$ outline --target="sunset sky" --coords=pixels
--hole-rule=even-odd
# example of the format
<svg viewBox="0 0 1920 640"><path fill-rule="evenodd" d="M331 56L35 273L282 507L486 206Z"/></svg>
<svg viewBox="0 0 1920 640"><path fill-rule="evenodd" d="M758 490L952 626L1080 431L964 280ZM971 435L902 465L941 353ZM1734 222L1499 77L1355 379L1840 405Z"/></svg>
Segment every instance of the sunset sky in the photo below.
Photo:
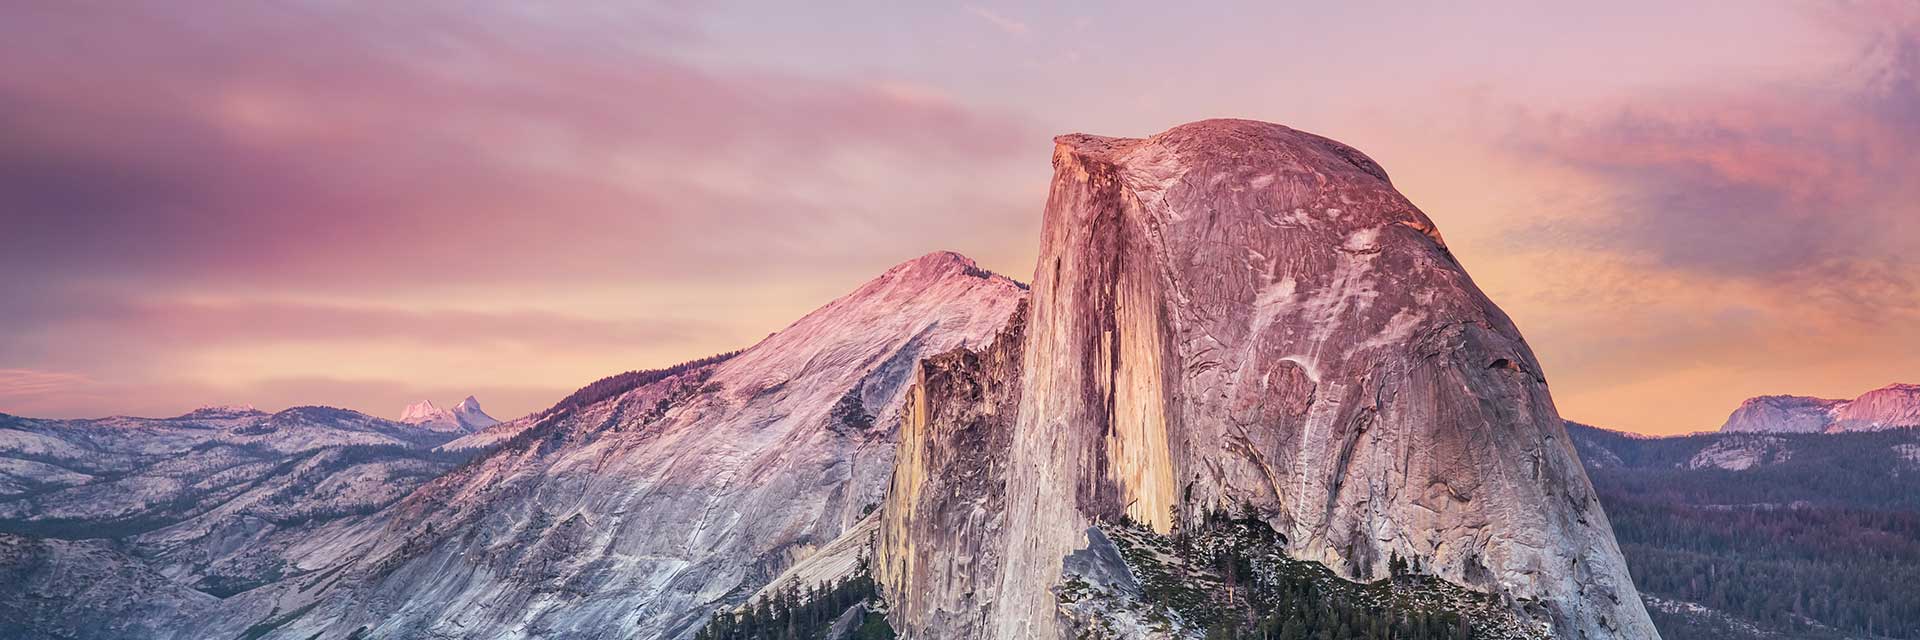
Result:
<svg viewBox="0 0 1920 640"><path fill-rule="evenodd" d="M391 417L416 398L448 405L471 393L502 419L540 408L596 377L741 348L904 259L949 248L1023 281L1033 272L1053 134L1078 131L1136 137L1209 116L1265 119L1328 136L1365 150L1435 222L1477 282L1514 318L1538 354L1563 416L1607 427L1662 434L1715 428L1743 397L1774 392L1846 397L1895 381L1920 382L1920 127L1920 2L1399 3L1065 3L1042 9L1011 3L566 3L106 2L27 1L0 9L0 413L36 416L175 415L205 404L337 405Z"/></svg>

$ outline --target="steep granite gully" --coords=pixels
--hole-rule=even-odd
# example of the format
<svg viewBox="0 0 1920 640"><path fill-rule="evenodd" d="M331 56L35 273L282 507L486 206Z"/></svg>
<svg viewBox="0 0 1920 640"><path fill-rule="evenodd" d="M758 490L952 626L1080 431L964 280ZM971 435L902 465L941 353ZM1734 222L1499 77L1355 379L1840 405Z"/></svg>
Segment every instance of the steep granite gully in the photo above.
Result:
<svg viewBox="0 0 1920 640"><path fill-rule="evenodd" d="M1055 601L1065 558L1089 545L1090 526L1132 521L1164 535L1199 524L1210 510L1247 509L1284 538L1288 554L1361 582L1386 577L1391 557L1414 558L1440 579L1496 595L1555 638L1657 638L1553 403L1540 367L1512 322L1473 284L1430 220L1396 191L1379 165L1350 146L1278 125L1237 119L1187 124L1142 140L1074 134L1056 138L1055 168L1029 307L990 347L938 356L924 364L907 399L898 458L883 516L875 570L894 607L891 620L906 638L1068 638L1080 634Z"/></svg>

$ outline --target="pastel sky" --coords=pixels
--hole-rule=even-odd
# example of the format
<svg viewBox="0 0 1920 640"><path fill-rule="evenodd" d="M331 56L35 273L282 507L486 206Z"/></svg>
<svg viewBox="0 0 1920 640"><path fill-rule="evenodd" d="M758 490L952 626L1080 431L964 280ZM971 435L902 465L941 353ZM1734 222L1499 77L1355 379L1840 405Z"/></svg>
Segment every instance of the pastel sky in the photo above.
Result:
<svg viewBox="0 0 1920 640"><path fill-rule="evenodd" d="M1540 357L1563 416L1604 426L1658 434L1715 428L1743 397L1773 392L1845 397L1895 381L1920 379L1920 5L1904 2L1542 2L1140 3L660 2L27 2L0 7L0 413L39 416L174 415L205 404L337 405L390 416L416 398L447 404L473 393L502 419L534 410L605 374L667 364L747 345L901 260L948 248L1022 280L1032 272L1054 133L1147 135L1190 120L1231 116L1275 121L1342 140L1371 154L1437 223L1478 283L1513 316Z"/></svg>

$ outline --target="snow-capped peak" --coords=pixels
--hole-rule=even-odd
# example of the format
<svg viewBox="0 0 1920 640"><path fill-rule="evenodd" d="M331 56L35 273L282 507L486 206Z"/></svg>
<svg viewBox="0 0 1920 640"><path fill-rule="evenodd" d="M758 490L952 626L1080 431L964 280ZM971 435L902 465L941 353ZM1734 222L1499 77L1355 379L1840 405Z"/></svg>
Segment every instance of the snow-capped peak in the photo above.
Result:
<svg viewBox="0 0 1920 640"><path fill-rule="evenodd" d="M470 395L450 411L466 430L472 431L499 424L498 420L485 413L477 399Z"/></svg>
<svg viewBox="0 0 1920 640"><path fill-rule="evenodd" d="M429 420L440 416L445 413L436 407L430 400L423 400L410 404L405 408L399 418L400 422L413 423Z"/></svg>
<svg viewBox="0 0 1920 640"><path fill-rule="evenodd" d="M469 396L452 409L441 409L429 400L423 400L408 405L399 418L400 422L439 431L473 431L497 424L499 421L486 414L480 407L479 401L474 396Z"/></svg>

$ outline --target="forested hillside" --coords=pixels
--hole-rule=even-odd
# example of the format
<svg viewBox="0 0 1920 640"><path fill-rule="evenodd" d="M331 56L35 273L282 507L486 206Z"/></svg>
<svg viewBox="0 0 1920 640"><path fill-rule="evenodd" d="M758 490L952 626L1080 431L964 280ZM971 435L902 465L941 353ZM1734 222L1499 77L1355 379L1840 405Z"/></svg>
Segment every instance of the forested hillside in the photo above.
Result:
<svg viewBox="0 0 1920 640"><path fill-rule="evenodd" d="M1573 424L1568 426L1612 523L1634 578L1667 640L1762 638L1920 637L1920 454L1920 432L1908 429L1874 433L1816 434L1708 434L1670 438L1644 438Z"/></svg>

